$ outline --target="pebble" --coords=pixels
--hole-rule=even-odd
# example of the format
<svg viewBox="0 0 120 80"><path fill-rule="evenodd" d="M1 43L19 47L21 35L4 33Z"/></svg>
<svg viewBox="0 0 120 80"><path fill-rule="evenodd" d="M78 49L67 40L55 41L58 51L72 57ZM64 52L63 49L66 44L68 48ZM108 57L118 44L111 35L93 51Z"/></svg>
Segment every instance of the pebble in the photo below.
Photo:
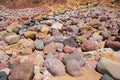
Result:
<svg viewBox="0 0 120 80"><path fill-rule="evenodd" d="M56 47L57 51L62 52L64 47L64 45L62 43L57 46Z"/></svg>
<svg viewBox="0 0 120 80"><path fill-rule="evenodd" d="M100 33L101 37L102 35L104 39L107 39L111 37L111 33L108 31L103 31Z"/></svg>
<svg viewBox="0 0 120 80"><path fill-rule="evenodd" d="M4 62L8 61L9 57L8 55L4 54L0 54L0 62Z"/></svg>
<svg viewBox="0 0 120 80"><path fill-rule="evenodd" d="M5 72L8 76L10 73L10 69L9 68L5 68L5 69L0 70L0 72Z"/></svg>
<svg viewBox="0 0 120 80"><path fill-rule="evenodd" d="M44 60L43 56L39 54L35 57L35 58L33 62L34 65L37 66L43 66Z"/></svg>
<svg viewBox="0 0 120 80"><path fill-rule="evenodd" d="M67 53L72 53L77 49L75 47L65 46L64 48L64 52Z"/></svg>
<svg viewBox="0 0 120 80"><path fill-rule="evenodd" d="M10 35L5 37L5 41L10 45L11 44L17 43L19 41L20 37L19 35Z"/></svg>
<svg viewBox="0 0 120 80"><path fill-rule="evenodd" d="M43 50L44 48L44 44L42 40L40 40L36 39L35 42L35 48L38 50Z"/></svg>
<svg viewBox="0 0 120 80"><path fill-rule="evenodd" d="M66 63L66 70L70 75L75 76L81 76L82 75L82 71L80 69L79 61L78 63L76 60L72 59L70 61L69 59Z"/></svg>
<svg viewBox="0 0 120 80"><path fill-rule="evenodd" d="M34 31L28 31L24 33L25 37L28 38L35 38L36 32Z"/></svg>

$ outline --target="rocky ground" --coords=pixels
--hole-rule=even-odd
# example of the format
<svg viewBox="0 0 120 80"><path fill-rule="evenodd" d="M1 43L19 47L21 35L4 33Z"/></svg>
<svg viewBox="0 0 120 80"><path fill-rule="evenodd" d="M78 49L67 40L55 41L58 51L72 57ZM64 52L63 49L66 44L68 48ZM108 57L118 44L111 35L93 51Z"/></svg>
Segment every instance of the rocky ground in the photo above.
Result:
<svg viewBox="0 0 120 80"><path fill-rule="evenodd" d="M33 14L35 16L41 13L42 15L50 11L46 8L30 8L19 10L12 11L8 9L1 8L3 11L0 12L0 31L1 29L0 36L0 80L120 80L120 24L120 10L118 10L103 6L90 6L86 8L74 9L69 9L63 12L56 14L37 19L32 18ZM27 9L28 13L25 13Z"/></svg>

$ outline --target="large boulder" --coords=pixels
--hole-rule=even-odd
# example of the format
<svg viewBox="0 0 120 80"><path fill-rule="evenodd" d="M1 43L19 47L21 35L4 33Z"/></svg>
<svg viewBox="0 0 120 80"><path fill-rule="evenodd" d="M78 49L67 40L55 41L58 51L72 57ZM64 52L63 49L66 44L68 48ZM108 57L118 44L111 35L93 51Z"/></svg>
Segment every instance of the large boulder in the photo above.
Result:
<svg viewBox="0 0 120 80"><path fill-rule="evenodd" d="M97 70L101 73L110 75L114 78L116 79L114 80L120 80L120 70L119 72L120 68L120 63L112 60L110 60L106 58L101 58L97 65Z"/></svg>

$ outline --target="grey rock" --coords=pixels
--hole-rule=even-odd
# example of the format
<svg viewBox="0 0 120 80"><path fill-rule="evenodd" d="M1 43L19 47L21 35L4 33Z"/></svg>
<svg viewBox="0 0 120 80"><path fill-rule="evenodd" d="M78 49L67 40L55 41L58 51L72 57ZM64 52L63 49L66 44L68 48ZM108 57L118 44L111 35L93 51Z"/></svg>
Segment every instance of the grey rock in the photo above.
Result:
<svg viewBox="0 0 120 80"><path fill-rule="evenodd" d="M120 70L119 72L120 68L120 63L112 60L106 59L108 58L101 58L97 65L97 68L98 72L105 74L111 75L115 80L120 80Z"/></svg>
<svg viewBox="0 0 120 80"><path fill-rule="evenodd" d="M78 61L80 66L83 66L85 64L85 60L82 54L78 52L75 52L70 55L66 56L63 58L63 62L66 64L67 61L71 59L77 60Z"/></svg>
<svg viewBox="0 0 120 80"><path fill-rule="evenodd" d="M104 74L101 78L100 80L115 80L113 78L106 74Z"/></svg>
<svg viewBox="0 0 120 80"><path fill-rule="evenodd" d="M8 77L6 73L4 71L0 71L0 80L8 80L7 77Z"/></svg>
<svg viewBox="0 0 120 80"><path fill-rule="evenodd" d="M69 59L66 63L66 70L70 75L74 76L78 76L82 75L82 71L81 73L79 62L75 61L77 60L72 59L70 61Z"/></svg>
<svg viewBox="0 0 120 80"><path fill-rule="evenodd" d="M107 39L111 37L111 33L108 31L103 31L100 33L101 37L102 35L104 39Z"/></svg>
<svg viewBox="0 0 120 80"><path fill-rule="evenodd" d="M42 40L37 40L39 39L35 40L35 48L38 50L42 50L44 48L44 44Z"/></svg>

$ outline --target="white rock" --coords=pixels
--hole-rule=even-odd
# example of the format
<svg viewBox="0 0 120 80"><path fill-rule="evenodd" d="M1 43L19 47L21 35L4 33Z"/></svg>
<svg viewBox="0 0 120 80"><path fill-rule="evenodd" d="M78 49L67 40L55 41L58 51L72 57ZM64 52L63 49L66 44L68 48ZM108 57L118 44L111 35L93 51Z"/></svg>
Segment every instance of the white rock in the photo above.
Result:
<svg viewBox="0 0 120 80"><path fill-rule="evenodd" d="M58 22L52 24L52 28L61 29L63 25L64 24L62 24Z"/></svg>

